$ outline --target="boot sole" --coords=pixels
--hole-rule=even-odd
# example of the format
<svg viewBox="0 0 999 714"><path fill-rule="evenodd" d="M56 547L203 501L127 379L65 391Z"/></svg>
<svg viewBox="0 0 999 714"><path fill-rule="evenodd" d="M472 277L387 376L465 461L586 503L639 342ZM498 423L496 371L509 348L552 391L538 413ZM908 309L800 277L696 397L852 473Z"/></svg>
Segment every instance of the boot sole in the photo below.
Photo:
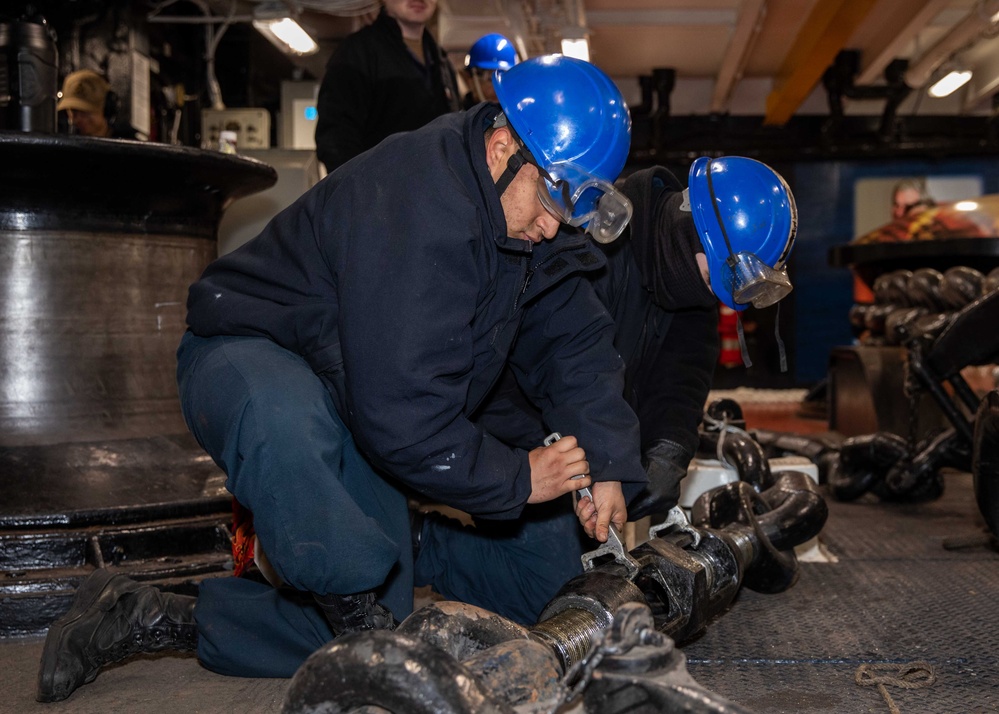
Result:
<svg viewBox="0 0 999 714"><path fill-rule="evenodd" d="M125 576L104 570L97 570L85 579L78 589L69 610L50 626L44 645L40 662L36 700L40 702L60 701L67 698L76 688L64 692L58 690L59 686L54 681L54 676L62 643L64 630L75 623L84 613L92 607L109 583L115 578Z"/></svg>

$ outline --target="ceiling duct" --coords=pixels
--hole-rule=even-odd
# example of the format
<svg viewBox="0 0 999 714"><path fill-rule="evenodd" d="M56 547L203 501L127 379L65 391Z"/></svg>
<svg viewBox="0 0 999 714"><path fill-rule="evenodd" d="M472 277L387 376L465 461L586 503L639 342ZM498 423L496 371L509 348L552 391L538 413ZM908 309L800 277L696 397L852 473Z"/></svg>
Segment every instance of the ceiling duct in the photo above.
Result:
<svg viewBox="0 0 999 714"><path fill-rule="evenodd" d="M904 80L908 60L893 60L885 69L886 84L874 86L857 86L855 81L860 65L860 53L852 50L843 50L838 53L834 62L823 75L822 81L827 93L831 118L830 128L834 128L840 124L844 115L843 98L864 100L885 99L885 106L882 114L879 136L884 142L890 140L894 134L898 107L910 93L911 89Z"/></svg>
<svg viewBox="0 0 999 714"><path fill-rule="evenodd" d="M912 88L920 88L926 85L935 71L958 52L977 40L983 35L995 29L999 15L999 0L979 0L969 14L955 26L924 54L913 62L905 74L905 83Z"/></svg>
<svg viewBox="0 0 999 714"><path fill-rule="evenodd" d="M351 17L378 13L381 3L377 0L296 0L295 4L300 8L337 16Z"/></svg>
<svg viewBox="0 0 999 714"><path fill-rule="evenodd" d="M582 0L522 0L519 4L530 33L528 40L528 52L531 56L561 52L563 35L566 28L572 28L575 33L588 33L585 12Z"/></svg>

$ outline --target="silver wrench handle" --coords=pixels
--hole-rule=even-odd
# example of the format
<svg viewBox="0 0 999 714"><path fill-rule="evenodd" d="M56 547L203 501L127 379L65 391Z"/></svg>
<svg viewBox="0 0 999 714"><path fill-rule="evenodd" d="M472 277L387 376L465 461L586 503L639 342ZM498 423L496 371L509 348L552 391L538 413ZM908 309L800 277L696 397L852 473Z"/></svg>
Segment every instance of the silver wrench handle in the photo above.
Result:
<svg viewBox="0 0 999 714"><path fill-rule="evenodd" d="M605 555L610 555L617 562L626 568L630 576L636 574L640 567L638 563L629 553L620 533L612 522L609 526L608 540L596 549L581 555L581 560L584 570L593 570L596 559ZM593 496L589 486L573 491L575 499L587 497L593 502ZM554 432L543 440L544 446L549 446L562 438L560 432ZM573 479L582 478L582 474L572 477Z"/></svg>

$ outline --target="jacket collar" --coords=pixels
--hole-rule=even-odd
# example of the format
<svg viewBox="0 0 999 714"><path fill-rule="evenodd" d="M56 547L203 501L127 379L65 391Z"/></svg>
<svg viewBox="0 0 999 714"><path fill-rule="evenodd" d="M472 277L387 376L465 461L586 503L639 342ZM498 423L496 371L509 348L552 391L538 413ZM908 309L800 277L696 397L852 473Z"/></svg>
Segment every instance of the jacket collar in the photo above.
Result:
<svg viewBox="0 0 999 714"><path fill-rule="evenodd" d="M383 5L373 25L381 31L390 35L397 41L400 46L404 46L404 41L401 27L395 19L388 15ZM429 34L429 30L424 26L422 37L422 43L424 50L424 56L428 54L426 50L427 46L427 42Z"/></svg>
<svg viewBox="0 0 999 714"><path fill-rule="evenodd" d="M500 198L486 161L484 133L493 122L500 110L500 105L493 103L482 103L465 113L464 140L469 148L472 159L472 163L493 232L493 238L499 248L510 251L530 254L534 247L530 241L509 237L506 233L506 222Z"/></svg>

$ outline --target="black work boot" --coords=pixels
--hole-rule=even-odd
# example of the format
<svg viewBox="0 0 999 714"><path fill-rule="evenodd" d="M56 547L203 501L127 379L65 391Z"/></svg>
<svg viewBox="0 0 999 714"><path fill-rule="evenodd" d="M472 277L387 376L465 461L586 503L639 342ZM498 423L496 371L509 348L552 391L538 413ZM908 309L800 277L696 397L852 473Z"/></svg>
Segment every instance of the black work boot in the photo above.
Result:
<svg viewBox="0 0 999 714"><path fill-rule="evenodd" d="M197 647L197 631L193 615L196 598L163 592L150 585L142 585L122 575L116 575L99 568L80 585L68 612L57 620L48 631L40 663L36 699L41 702L64 700L78 687L95 679L102 667L137 653L167 650L190 651Z"/></svg>
<svg viewBox="0 0 999 714"><path fill-rule="evenodd" d="M322 596L314 595L314 599L324 613L336 636L365 630L384 629L393 629L397 624L390 611L378 603L373 592L368 591L349 595L338 595L334 594Z"/></svg>

